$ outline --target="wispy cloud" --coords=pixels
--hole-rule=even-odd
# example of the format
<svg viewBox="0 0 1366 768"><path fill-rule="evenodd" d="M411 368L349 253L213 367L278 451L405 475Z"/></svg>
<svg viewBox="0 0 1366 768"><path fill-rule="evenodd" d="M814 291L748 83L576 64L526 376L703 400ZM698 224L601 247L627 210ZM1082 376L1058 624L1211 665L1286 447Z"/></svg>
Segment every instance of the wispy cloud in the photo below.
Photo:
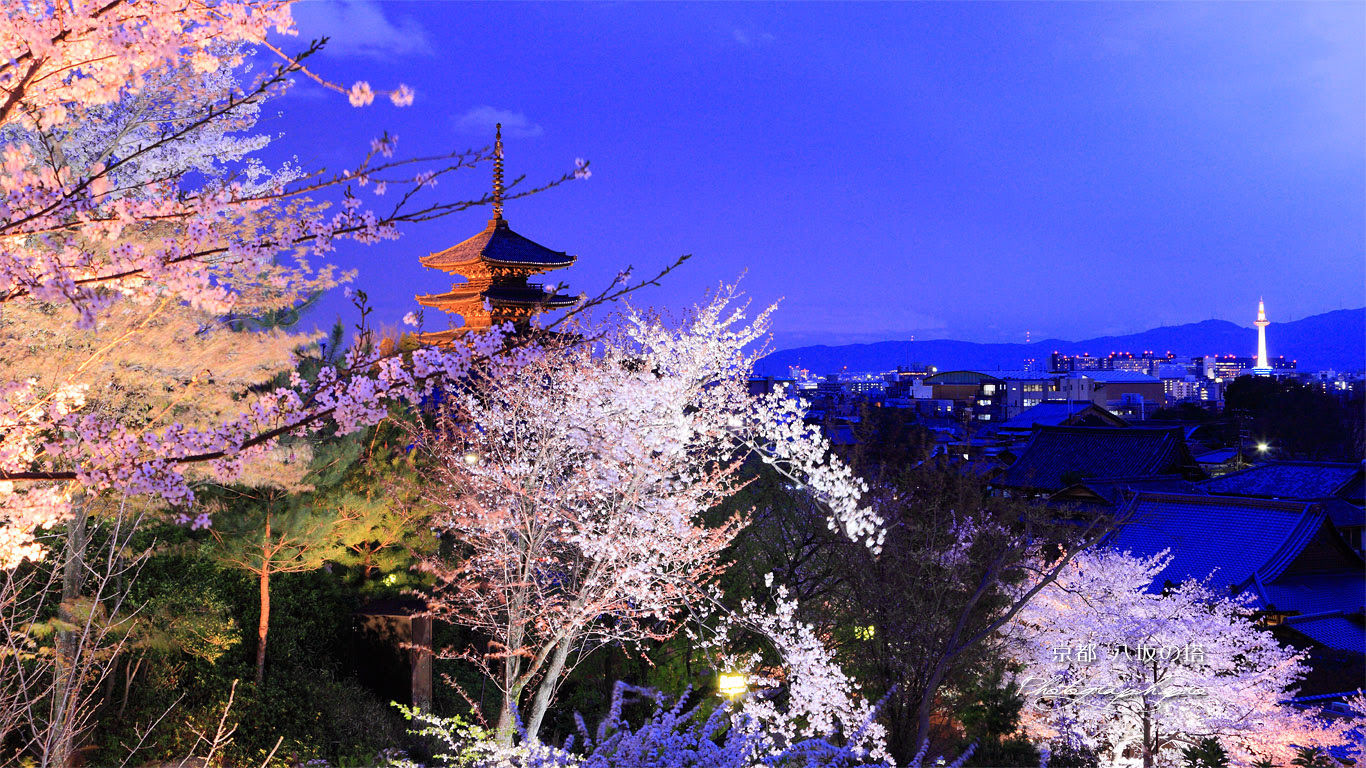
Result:
<svg viewBox="0 0 1366 768"><path fill-rule="evenodd" d="M545 132L540 125L531 122L524 113L482 105L471 109L456 119L455 123L456 129L469 133L492 134L495 124L501 123L503 132L510 137L519 138L540 136Z"/></svg>
<svg viewBox="0 0 1366 768"><path fill-rule="evenodd" d="M293 5L293 13L302 39L313 39L325 36L330 39L326 49L327 53L380 59L398 56L425 56L434 53L424 28L412 17L391 18L385 13L385 8L393 9L394 3L387 6L366 0L313 0Z"/></svg>
<svg viewBox="0 0 1366 768"><path fill-rule="evenodd" d="M766 32L754 33L742 28L737 27L732 29L731 34L733 41L742 46L748 47L772 42L777 38L771 33Z"/></svg>

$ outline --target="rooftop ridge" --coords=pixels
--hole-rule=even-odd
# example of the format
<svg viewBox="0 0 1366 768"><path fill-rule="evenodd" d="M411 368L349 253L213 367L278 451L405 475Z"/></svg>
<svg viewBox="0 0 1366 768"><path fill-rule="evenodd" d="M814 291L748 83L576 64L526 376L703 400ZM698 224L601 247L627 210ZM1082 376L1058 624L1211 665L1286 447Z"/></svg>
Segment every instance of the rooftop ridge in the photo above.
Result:
<svg viewBox="0 0 1366 768"><path fill-rule="evenodd" d="M1203 506L1226 506L1249 507L1304 514L1309 511L1309 507L1317 506L1314 502L1295 500L1288 500L1209 494L1187 494L1159 491L1137 491L1130 503L1138 503L1140 499L1156 502L1179 503L1186 501ZM1108 480L1097 480L1097 482L1108 482Z"/></svg>

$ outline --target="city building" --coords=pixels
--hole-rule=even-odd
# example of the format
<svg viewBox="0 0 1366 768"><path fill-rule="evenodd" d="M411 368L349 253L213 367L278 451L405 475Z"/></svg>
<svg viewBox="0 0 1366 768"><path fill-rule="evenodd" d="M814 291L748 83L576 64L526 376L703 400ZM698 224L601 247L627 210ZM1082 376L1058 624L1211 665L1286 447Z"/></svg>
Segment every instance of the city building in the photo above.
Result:
<svg viewBox="0 0 1366 768"><path fill-rule="evenodd" d="M958 404L960 413L966 412L970 419L978 421L1001 421L1004 417L1005 386L1003 380L993 375L974 371L948 371L926 378L924 383L932 387L933 399L950 400Z"/></svg>
<svg viewBox="0 0 1366 768"><path fill-rule="evenodd" d="M515 328L526 329L534 315L545 310L571 306L577 300L570 296L547 290L542 284L529 282L531 277L572 265L577 257L548 249L512 231L503 216L503 149L500 124L496 131L493 178L493 215L484 230L460 243L420 259L421 265L465 278L465 282L454 284L446 293L416 296L418 304L463 318L463 326L422 334L422 341L436 344L447 343L465 330L479 330L510 322Z"/></svg>
<svg viewBox="0 0 1366 768"><path fill-rule="evenodd" d="M1071 373L1059 379L1059 399L1075 401L1089 401L1132 420L1140 420L1150 417L1154 411L1165 404L1164 385L1162 381L1146 374L1133 371L1097 370Z"/></svg>
<svg viewBox="0 0 1366 768"><path fill-rule="evenodd" d="M1054 351L1050 357L1050 370L1056 372L1064 372L1098 370L1102 370L1107 361L1105 358L1092 357L1088 352L1080 355L1067 355Z"/></svg>

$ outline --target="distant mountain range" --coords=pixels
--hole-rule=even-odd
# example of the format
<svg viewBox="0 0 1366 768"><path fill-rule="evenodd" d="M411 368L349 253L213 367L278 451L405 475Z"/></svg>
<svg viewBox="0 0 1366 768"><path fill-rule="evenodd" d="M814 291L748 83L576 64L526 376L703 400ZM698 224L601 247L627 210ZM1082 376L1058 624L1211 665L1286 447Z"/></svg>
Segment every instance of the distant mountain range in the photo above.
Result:
<svg viewBox="0 0 1366 768"><path fill-rule="evenodd" d="M1256 352L1256 329L1220 320L1208 320L1197 323L1156 328L1136 334L1103 337L1079 341L1047 340L1026 344L987 344L952 340L894 341L836 346L817 345L776 351L761 359L755 367L759 375L786 376L790 366L800 366L816 374L892 370L901 365L919 363L936 366L940 370L1019 370L1030 357L1046 367L1051 352L1105 356L1113 352L1173 352L1179 356L1212 355L1253 356ZM1269 354L1297 360L1300 370L1360 371L1366 368L1366 307L1325 313L1286 323L1274 323L1267 328Z"/></svg>

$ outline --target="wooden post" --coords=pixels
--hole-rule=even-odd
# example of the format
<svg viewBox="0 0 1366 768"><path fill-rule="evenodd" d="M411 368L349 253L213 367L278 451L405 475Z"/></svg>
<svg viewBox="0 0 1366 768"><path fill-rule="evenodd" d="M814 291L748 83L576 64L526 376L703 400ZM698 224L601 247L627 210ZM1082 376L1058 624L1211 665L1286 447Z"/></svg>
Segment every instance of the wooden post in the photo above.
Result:
<svg viewBox="0 0 1366 768"><path fill-rule="evenodd" d="M411 699L413 706L425 710L430 709L433 697L433 655L432 618L428 616L414 616L411 620L411 646L410 655L411 677Z"/></svg>

